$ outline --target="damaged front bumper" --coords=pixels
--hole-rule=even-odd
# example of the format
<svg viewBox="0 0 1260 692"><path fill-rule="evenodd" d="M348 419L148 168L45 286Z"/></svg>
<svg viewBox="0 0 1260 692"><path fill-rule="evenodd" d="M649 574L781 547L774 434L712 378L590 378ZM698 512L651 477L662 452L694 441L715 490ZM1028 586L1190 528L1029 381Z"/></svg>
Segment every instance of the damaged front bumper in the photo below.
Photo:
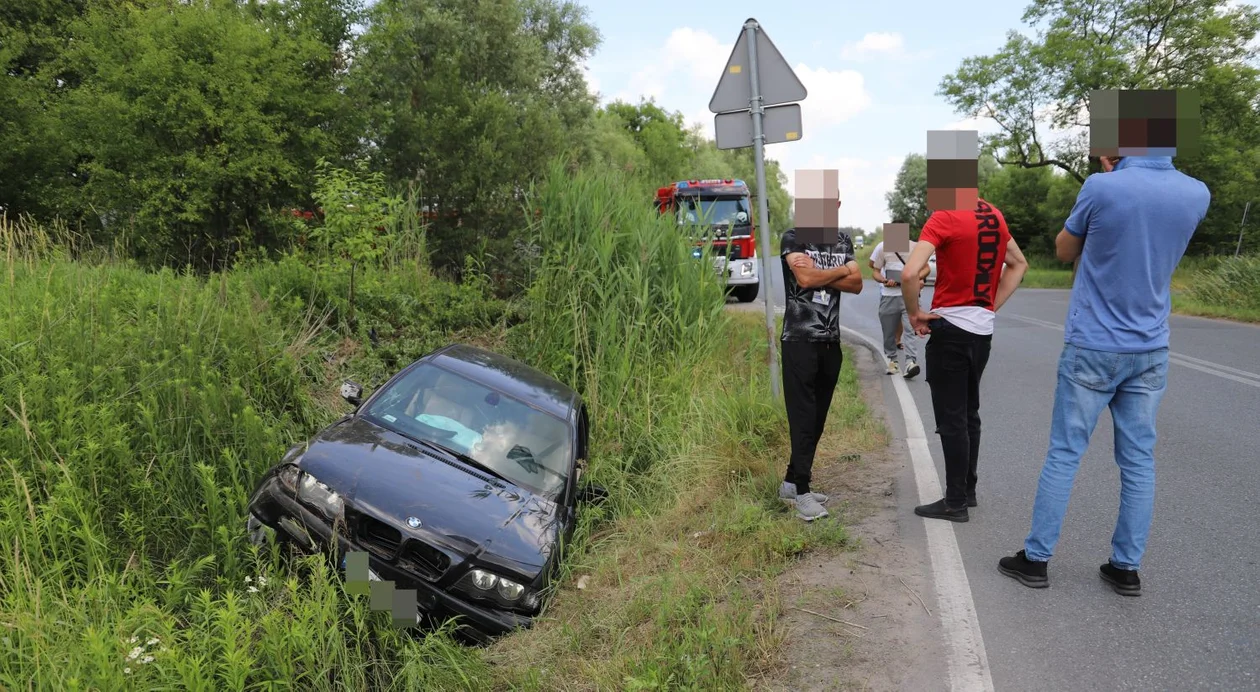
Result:
<svg viewBox="0 0 1260 692"><path fill-rule="evenodd" d="M474 639L484 641L531 625L533 618L523 614L481 607L445 590L438 585L418 577L388 561L380 559L357 541L333 529L327 520L298 501L294 492L276 472L268 474L250 500L249 513L252 519L286 536L306 552L319 552L336 542L336 564L343 565L348 552L368 553L369 576L385 581L393 581L398 589L416 589L418 609L439 620L455 618Z"/></svg>

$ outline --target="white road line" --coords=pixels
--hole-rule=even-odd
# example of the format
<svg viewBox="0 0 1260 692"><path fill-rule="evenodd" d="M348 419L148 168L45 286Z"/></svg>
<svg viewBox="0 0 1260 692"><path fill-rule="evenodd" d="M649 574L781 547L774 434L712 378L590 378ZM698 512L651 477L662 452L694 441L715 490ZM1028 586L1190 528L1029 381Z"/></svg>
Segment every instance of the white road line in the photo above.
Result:
<svg viewBox="0 0 1260 692"><path fill-rule="evenodd" d="M1255 387L1260 388L1260 374L1255 373L1188 356L1180 353L1170 352L1169 357L1170 362L1211 375ZM1000 315L1035 325L1063 332L1064 327L1058 324L1034 318L1009 313Z"/></svg>
<svg viewBox="0 0 1260 692"><path fill-rule="evenodd" d="M951 690L992 692L994 688L976 610L952 522L924 519L926 536L939 612L946 646ZM902 377L892 377L892 383L900 404L906 427L906 438L921 504L937 501L942 495L939 479L928 445L924 427L911 393ZM877 357L886 363L881 346L872 339L854 330L841 326L842 332L868 346Z"/></svg>

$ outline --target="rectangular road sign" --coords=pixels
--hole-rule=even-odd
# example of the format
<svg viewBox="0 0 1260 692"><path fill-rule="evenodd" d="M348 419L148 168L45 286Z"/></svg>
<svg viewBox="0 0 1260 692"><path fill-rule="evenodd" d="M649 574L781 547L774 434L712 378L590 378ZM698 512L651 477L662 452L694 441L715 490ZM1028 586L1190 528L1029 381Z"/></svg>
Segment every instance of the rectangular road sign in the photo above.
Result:
<svg viewBox="0 0 1260 692"><path fill-rule="evenodd" d="M769 144L797 141L802 137L802 120L800 104L794 103L764 109L763 125L764 143ZM715 138L718 149L734 149L750 147L754 144L753 120L750 111L746 109L741 111L722 113L715 116Z"/></svg>
<svg viewBox="0 0 1260 692"><path fill-rule="evenodd" d="M755 32L758 78L764 107L800 101L806 99L807 91L782 55L764 31L759 29ZM751 98L748 33L741 31L709 105L711 112L722 113L749 108Z"/></svg>

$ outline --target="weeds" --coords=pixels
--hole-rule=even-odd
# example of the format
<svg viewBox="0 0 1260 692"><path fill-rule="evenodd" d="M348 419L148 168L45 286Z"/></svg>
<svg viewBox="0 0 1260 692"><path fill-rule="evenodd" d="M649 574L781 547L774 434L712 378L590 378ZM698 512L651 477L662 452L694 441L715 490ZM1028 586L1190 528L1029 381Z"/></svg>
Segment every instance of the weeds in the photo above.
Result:
<svg viewBox="0 0 1260 692"><path fill-rule="evenodd" d="M394 235L381 258L356 266L353 325L350 319L349 267L312 264L305 255L245 262L230 272L205 276L140 270L104 251L73 245L63 230L0 221L6 292L0 308L0 471L7 480L0 499L0 687L62 689L176 688L198 690L289 689L734 689L777 665L782 637L773 578L804 551L848 542L836 519L804 525L774 499L786 443L784 414L769 398L758 318L724 313L724 290L707 262L692 259L687 242L649 206L623 196L624 180L558 170L530 196L542 215L529 230L541 251L528 295L517 305L492 299L476 266L459 286L432 277L422 256L423 234L415 229ZM591 475L611 491L610 503L584 514L555 599L533 630L514 634L487 650L458 647L447 630L415 636L397 631L362 599L348 598L327 562L312 556L289 566L246 545L244 509L255 480L288 449L338 415L335 382L348 375L372 385L436 346L456 339L490 343L559 377L583 392L593 419ZM861 431L867 416L858 399L837 407L833 425ZM840 390L856 397L856 381L849 371Z"/></svg>
<svg viewBox="0 0 1260 692"><path fill-rule="evenodd" d="M1201 261L1185 282L1186 296L1177 302L1177 307L1192 314L1260 322L1260 257L1230 257L1207 261Z"/></svg>

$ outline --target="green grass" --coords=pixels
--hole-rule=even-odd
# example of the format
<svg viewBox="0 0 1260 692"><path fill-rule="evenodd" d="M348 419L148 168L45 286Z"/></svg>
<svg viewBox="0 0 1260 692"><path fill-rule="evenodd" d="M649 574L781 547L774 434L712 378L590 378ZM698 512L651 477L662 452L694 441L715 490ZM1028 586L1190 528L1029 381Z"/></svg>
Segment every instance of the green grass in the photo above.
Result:
<svg viewBox="0 0 1260 692"><path fill-rule="evenodd" d="M1173 298L1173 309L1175 313L1260 323L1260 257L1226 257L1185 257L1180 263L1172 278ZM1029 257L1030 267L1021 284L1021 288L1044 288L1071 289L1071 268L1050 258Z"/></svg>
<svg viewBox="0 0 1260 692"><path fill-rule="evenodd" d="M784 663L773 578L809 549L846 544L839 522L798 523L774 498L787 444L783 408L768 398L763 332L757 315L728 315L716 276L690 258L686 242L649 208L621 195L625 180L558 171L531 194L544 215L531 232L546 250L522 302L489 299L485 279L473 271L459 287L438 279L405 247L357 276L354 320L350 319L348 270L303 256L253 262L211 277L142 271L98 249L73 247L46 229L0 220L5 292L0 301L0 458L8 479L0 496L0 686L16 689L553 689L736 688ZM414 638L398 632L314 558L290 566L247 546L242 528L246 502L256 480L283 452L342 413L335 385L348 376L372 385L431 348L456 339L489 345L550 371L585 394L593 419L591 475L613 493L609 504L584 516L556 598L538 625L484 650L459 647L445 631ZM850 358L843 373L827 444L858 452L883 440L860 399ZM366 344L370 327L382 336L378 347Z"/></svg>
<svg viewBox="0 0 1260 692"><path fill-rule="evenodd" d="M1060 262L1053 258L1025 255L1029 262L1029 267L1025 274L1020 288L1070 289L1072 278L1071 267Z"/></svg>
<svg viewBox="0 0 1260 692"><path fill-rule="evenodd" d="M1260 256L1245 257L1225 257L1198 260L1189 266L1181 282L1182 292L1174 296L1174 308L1180 313L1260 323Z"/></svg>
<svg viewBox="0 0 1260 692"><path fill-rule="evenodd" d="M297 442L337 417L334 382L345 375L371 382L460 331L491 335L501 321L503 306L483 298L479 290L437 282L419 267L387 266L359 279L359 327L345 325L346 271L313 268L297 257L206 277L142 271L123 262L74 260L38 229L3 223L4 297L0 305L0 392L0 457L8 480L0 494L0 619L7 627L0 649L0 687L71 690L173 687L184 689L458 687L463 676L483 669L478 659L440 636L414 641L401 636L361 601L344 598L339 584L316 560L290 572L247 547L242 528L246 501L261 473ZM389 339L389 346L373 351L356 345L370 324ZM158 641L128 658L137 643ZM461 665L423 663L451 659Z"/></svg>

